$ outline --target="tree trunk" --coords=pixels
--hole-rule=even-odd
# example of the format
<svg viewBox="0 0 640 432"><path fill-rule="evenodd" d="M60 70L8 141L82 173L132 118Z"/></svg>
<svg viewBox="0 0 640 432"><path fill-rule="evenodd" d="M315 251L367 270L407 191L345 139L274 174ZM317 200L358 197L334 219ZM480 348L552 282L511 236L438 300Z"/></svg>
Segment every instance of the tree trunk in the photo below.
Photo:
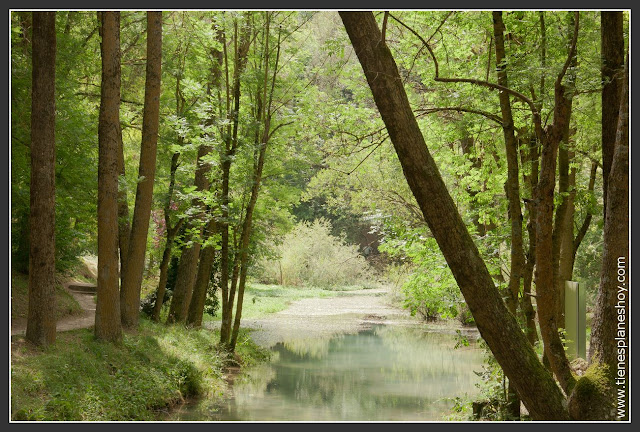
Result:
<svg viewBox="0 0 640 432"><path fill-rule="evenodd" d="M215 218L212 213L209 217L210 219L203 233L203 247L200 254L200 260L198 264L197 274L193 289L186 320L187 325L193 327L201 327L207 291L211 277L211 270L214 262L216 249L211 245L206 245L207 240L220 229ZM212 48L211 53L213 60L211 67L211 81L207 89L207 93L210 97L213 88L220 88L222 72L222 68L224 64L224 58L223 51ZM221 28L214 23L212 27L216 32L216 38L221 45L225 45L224 34ZM207 126L213 125L215 121L215 113L212 112L207 122ZM219 108L222 104L220 97L220 92L218 89L218 98ZM210 190L212 186L208 186Z"/></svg>
<svg viewBox="0 0 640 432"><path fill-rule="evenodd" d="M228 347L230 339L235 290L235 283L229 284L230 245L229 236L229 180L232 158L235 154L238 144L238 132L241 86L240 77L246 65L248 52L251 41L248 30L243 32L242 37L238 42L238 34L237 23L234 23L235 30L234 39L236 43L233 83L233 112L228 113L232 119L232 130L227 141L226 151L223 155L222 168L222 192L221 245L221 277L222 309L220 343L224 346Z"/></svg>
<svg viewBox="0 0 640 432"><path fill-rule="evenodd" d="M604 215L606 216L609 174L611 167L616 139L616 130L618 123L618 113L620 105L620 81L624 68L624 54L623 11L601 11L601 53L602 59L601 70L603 86L601 98L602 104L602 157L604 209Z"/></svg>
<svg viewBox="0 0 640 432"><path fill-rule="evenodd" d="M129 247L131 228L130 223L128 199L127 189L124 184L125 176L125 172L124 151L120 123L118 123L118 170L119 174L118 193L118 233L120 257L120 280L122 284L126 270L127 258Z"/></svg>
<svg viewBox="0 0 640 432"><path fill-rule="evenodd" d="M552 377L540 362L513 315L508 312L475 245L472 240L429 152L406 95L394 60L385 43L371 12L339 12L367 79L377 106L399 158L407 181L442 252L463 294L480 332L507 376L511 380L532 417L537 420L548 419L565 420L569 418L562 394Z"/></svg>
<svg viewBox="0 0 640 432"><path fill-rule="evenodd" d="M568 121L567 110L567 101L564 96L564 90L561 84L556 84L555 94L554 124L549 133L544 135L541 155L540 176L534 199L536 207L536 253L538 257L553 257L553 218L555 177L558 147L562 137L563 123ZM544 344L544 351L554 372L565 392L569 393L575 382L558 331L556 312L557 294L555 282L556 272L556 267L552 259L538 259L536 263L536 287L538 312L541 334Z"/></svg>
<svg viewBox="0 0 640 432"><path fill-rule="evenodd" d="M161 76L162 44L162 12L147 12L147 61L141 149L139 171L139 180L137 186L135 204L126 269L121 290L121 310L122 324L125 328L132 329L137 328L139 316L140 302L140 296L152 199L155 170L159 120L159 107Z"/></svg>
<svg viewBox="0 0 640 432"><path fill-rule="evenodd" d="M212 245L205 245L202 249L200 255L200 260L198 264L198 270L195 282L186 320L186 324L191 327L201 327L208 286L211 278L211 270L214 262L216 250ZM208 223L203 236L205 239L210 237L217 232L217 224L214 218Z"/></svg>
<svg viewBox="0 0 640 432"><path fill-rule="evenodd" d="M624 79L620 84L621 91L619 116L614 155L609 175L607 208L604 228L603 261L600 284L596 301L596 309L593 322L590 351L590 363L598 362L607 364L613 370L617 370L619 366L618 354L624 354L619 351L618 347L628 346L628 330L629 294L630 286L628 278L629 262L629 181L628 167L629 163L628 108L628 80ZM628 358L621 362L628 367Z"/></svg>
<svg viewBox="0 0 640 432"><path fill-rule="evenodd" d="M55 343L56 336L55 281L55 73L56 45L55 12L33 12L32 63L31 156L30 199L30 211L29 222L30 228L28 310L28 318L26 332L26 339L39 346L47 346Z"/></svg>
<svg viewBox="0 0 640 432"><path fill-rule="evenodd" d="M527 229L529 240L529 244L523 276L523 289L522 304L521 308L524 316L525 330L527 336L532 346L539 340L535 320L536 313L532 304L532 294L533 274L536 261L536 234L535 225L536 215L535 206L532 200L528 198L526 207L528 212L528 218ZM527 186L527 192L532 198L538 181L539 155L538 141L532 136L528 137L529 144L526 149L521 149L523 167L526 163L531 163L531 169L529 173L523 175L524 182Z"/></svg>
<svg viewBox="0 0 640 432"><path fill-rule="evenodd" d="M184 323L191 298L193 286L196 278L197 268L200 251L200 245L199 240L194 242L189 246L185 246L182 252L177 272L176 282L167 319L167 323Z"/></svg>
<svg viewBox="0 0 640 432"><path fill-rule="evenodd" d="M119 114L120 102L120 12L101 12L102 40L102 68L101 101L99 124L99 167L98 190L98 286L95 321L95 335L99 339L117 342L122 338L120 311L118 259L118 235L119 231L118 214L118 177L120 170L117 154L121 151L120 118Z"/></svg>
<svg viewBox="0 0 640 432"><path fill-rule="evenodd" d="M198 262L200 255L201 243L203 242L201 225L204 218L204 209L205 205L198 199L192 200L192 207L198 209L198 213L191 224L191 228L197 232L191 238L192 245L185 248L182 254L178 270L178 275L170 307L168 322L185 322L193 293L194 286L198 269ZM213 150L207 145L201 145L198 150L197 165L195 176L195 184L197 191L202 192L208 191L210 185L207 176L210 170L210 165L202 160Z"/></svg>
<svg viewBox="0 0 640 432"><path fill-rule="evenodd" d="M230 345L231 351L235 350L240 325L245 287L248 267L248 251L252 227L252 218L259 192L267 145L267 141L260 145L257 165L254 168L254 177L250 200L248 204L242 230L240 251L240 270L237 305Z"/></svg>
<svg viewBox="0 0 640 432"><path fill-rule="evenodd" d="M166 236L165 249L163 253L163 257L159 267L160 271L159 281L156 293L156 300L152 315L153 321L159 321L165 293L168 276L168 268L171 260L171 256L174 240L184 220L180 219L175 226L171 227L170 215L171 209L171 204L175 182L175 174L178 166L179 152L175 152L172 156L170 171L170 178L169 189L167 193L167 199L165 203L164 216L166 231Z"/></svg>
<svg viewBox="0 0 640 432"><path fill-rule="evenodd" d="M562 70L557 76L554 86L554 98L553 123L544 131L538 131L537 135L542 145L539 181L537 185L534 197L536 208L536 252L538 257L551 257L552 259L538 259L536 263L536 287L539 323L544 347L544 354L565 393L569 394L576 382L558 332L556 311L558 294L555 282L557 278L557 265L554 260L553 227L554 197L558 149L566 133L570 119L571 109L572 84L563 85L563 80L567 71L571 74L569 66L575 62L575 58L579 21L579 13L574 11L572 19L574 26L570 34L569 53Z"/></svg>
<svg viewBox="0 0 640 432"><path fill-rule="evenodd" d="M522 229L522 212L520 204L520 194L518 156L517 140L516 140L509 93L500 91L499 95L503 126L507 166L507 178L505 189L508 201L508 216L511 223L510 275L508 287L507 308L516 317L520 288L520 282L522 278L524 269L524 259ZM504 44L504 25L501 11L493 11L493 18L498 84L504 87L508 87L508 81L506 69L506 58ZM508 415L512 418L520 419L520 402L510 379L508 395Z"/></svg>
<svg viewBox="0 0 640 432"><path fill-rule="evenodd" d="M621 103L617 128L615 148L608 180L608 197L604 229L603 258L600 284L596 301L596 310L593 321L589 359L591 364L585 375L581 377L569 399L569 410L576 415L588 420L630 420L629 390L631 386L629 370L629 296L630 286L628 278L629 264L629 161L628 58L627 56L626 75L621 85Z"/></svg>
<svg viewBox="0 0 640 432"><path fill-rule="evenodd" d="M570 142L572 134L576 132L570 129L570 121L572 113L573 94L575 93L575 74L574 69L577 65L577 55L573 55L570 60L564 92L566 121L563 122L563 129L558 133L561 133L561 141L558 147L558 190L561 197L561 202L556 211L552 240L553 244L552 255L554 266L554 276L556 296L556 325L560 328L565 328L565 318L564 314L565 304L565 281L572 280L573 231L575 208L574 202L575 196L575 168L569 168L575 155ZM575 20L572 18L573 14L569 14L568 27L569 34L571 35L575 26Z"/></svg>

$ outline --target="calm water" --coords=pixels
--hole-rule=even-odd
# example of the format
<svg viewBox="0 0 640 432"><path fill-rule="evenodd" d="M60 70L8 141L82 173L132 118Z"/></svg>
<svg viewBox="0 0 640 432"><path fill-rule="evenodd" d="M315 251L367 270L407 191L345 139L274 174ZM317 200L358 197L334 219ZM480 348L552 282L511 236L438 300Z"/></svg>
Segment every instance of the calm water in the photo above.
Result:
<svg viewBox="0 0 640 432"><path fill-rule="evenodd" d="M298 341L294 344L279 343L272 348L274 354L270 363L244 371L235 381L232 396L223 405L212 406L205 400L185 406L173 413L170 420L193 421L224 420L263 421L417 421L442 420L453 404L451 398L478 393L475 385L479 380L474 371L481 371L483 352L474 347L454 349L456 341L454 335L429 332L416 328L380 325L359 333L320 340Z"/></svg>

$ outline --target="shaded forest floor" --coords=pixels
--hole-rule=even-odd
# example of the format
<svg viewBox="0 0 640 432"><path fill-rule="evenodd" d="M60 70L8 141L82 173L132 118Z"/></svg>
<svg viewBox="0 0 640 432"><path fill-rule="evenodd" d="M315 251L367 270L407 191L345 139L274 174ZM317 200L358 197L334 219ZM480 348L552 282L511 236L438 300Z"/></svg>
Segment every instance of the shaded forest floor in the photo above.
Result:
<svg viewBox="0 0 640 432"><path fill-rule="evenodd" d="M58 332L91 327L95 321L95 292L83 292L70 289L69 286L76 283L95 283L97 275L97 260L90 258L83 259L82 263L74 270L65 274L56 275L56 313L57 323L56 327ZM28 309L28 286L29 276L13 270L11 281L11 335L24 335L26 330Z"/></svg>

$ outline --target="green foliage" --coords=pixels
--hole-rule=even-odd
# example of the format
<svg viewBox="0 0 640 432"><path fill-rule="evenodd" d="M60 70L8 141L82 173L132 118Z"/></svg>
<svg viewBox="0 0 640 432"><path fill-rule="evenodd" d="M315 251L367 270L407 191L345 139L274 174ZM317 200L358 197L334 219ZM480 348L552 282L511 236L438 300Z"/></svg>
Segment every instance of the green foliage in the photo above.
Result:
<svg viewBox="0 0 640 432"><path fill-rule="evenodd" d="M86 96L94 94L91 79L99 69L99 62L95 63L96 38L88 37L96 13L74 12L58 12L57 16L56 131L56 170L55 174L56 190L56 266L58 270L66 270L72 267L83 252L94 250L96 243L97 159L97 132L98 100ZM11 139L12 257L16 262L16 268L26 269L28 265L28 231L30 164L30 104L31 76L30 17L28 12L20 13L12 12L11 17L12 34L11 107L12 134ZM72 27L65 30L68 21Z"/></svg>
<svg viewBox="0 0 640 432"><path fill-rule="evenodd" d="M367 284L370 279L369 274L371 270L363 257L357 252L357 246L346 244L342 239L332 236L330 223L323 219L318 219L312 223L304 222L297 224L293 230L284 236L282 244L277 247L277 253L280 259L267 261L261 264L264 271L262 280L283 285L308 286L327 288L335 288L347 285Z"/></svg>
<svg viewBox="0 0 640 432"><path fill-rule="evenodd" d="M405 262L409 269L409 274L401 288L404 306L414 315L421 317L424 321L433 321L439 318L455 318L462 310L463 301L456 283L433 237L423 237L418 232L408 233L408 240L387 241L381 246L381 250Z"/></svg>

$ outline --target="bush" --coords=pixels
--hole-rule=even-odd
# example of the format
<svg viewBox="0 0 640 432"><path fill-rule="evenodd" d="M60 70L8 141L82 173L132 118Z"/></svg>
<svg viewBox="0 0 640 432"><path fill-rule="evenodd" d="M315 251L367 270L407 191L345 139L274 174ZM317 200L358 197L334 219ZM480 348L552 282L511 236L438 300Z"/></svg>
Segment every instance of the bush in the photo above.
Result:
<svg viewBox="0 0 640 432"><path fill-rule="evenodd" d="M472 323L473 319L463 299L456 282L433 237L411 236L409 241L404 240L386 243L380 247L385 252L406 262L404 268L409 274L393 277L401 284L402 302L412 315L417 315L426 321L433 321L442 318L457 318L464 324ZM395 269L392 273L398 273Z"/></svg>
<svg viewBox="0 0 640 432"><path fill-rule="evenodd" d="M311 223L305 222L300 223L284 237L282 244L275 248L278 259L266 259L259 263L262 270L260 277L261 281L266 283L295 286L310 286L322 288L330 288L367 283L371 269L363 256L359 254L357 246L347 244L341 239L332 235L330 222L324 219L318 219Z"/></svg>

